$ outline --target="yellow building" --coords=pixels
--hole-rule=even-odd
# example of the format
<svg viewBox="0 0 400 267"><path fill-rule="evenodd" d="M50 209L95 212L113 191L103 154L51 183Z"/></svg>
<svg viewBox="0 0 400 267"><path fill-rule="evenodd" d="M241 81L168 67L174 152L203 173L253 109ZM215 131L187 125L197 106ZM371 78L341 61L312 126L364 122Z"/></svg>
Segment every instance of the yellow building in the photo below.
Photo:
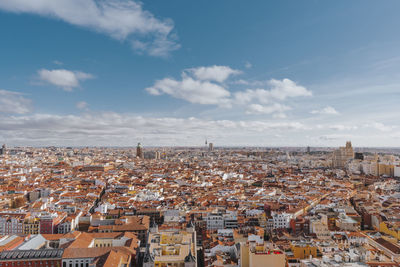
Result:
<svg viewBox="0 0 400 267"><path fill-rule="evenodd" d="M23 233L27 235L30 234L35 235L40 233L40 220L37 218L32 218L30 217L26 219L25 220L23 224Z"/></svg>
<svg viewBox="0 0 400 267"><path fill-rule="evenodd" d="M255 242L249 242L245 243L243 241L240 245L240 267L262 267L267 266L282 267L286 267L286 256L283 251L273 246L273 244L264 242L265 243L258 244Z"/></svg>
<svg viewBox="0 0 400 267"><path fill-rule="evenodd" d="M322 256L320 252L317 247L312 244L303 242L293 242L291 245L291 250L293 254L293 257L299 259L305 259L310 257L311 256L314 258Z"/></svg>
<svg viewBox="0 0 400 267"><path fill-rule="evenodd" d="M378 167L379 175L384 175L392 177L394 176L394 166L393 164L389 164L379 163Z"/></svg>
<svg viewBox="0 0 400 267"><path fill-rule="evenodd" d="M93 241L93 247L112 247L113 245L113 238L111 237L109 238L95 238Z"/></svg>
<svg viewBox="0 0 400 267"><path fill-rule="evenodd" d="M400 240L400 225L395 223L383 222L382 221L379 225L379 231L386 234L391 236L397 239L398 240Z"/></svg>

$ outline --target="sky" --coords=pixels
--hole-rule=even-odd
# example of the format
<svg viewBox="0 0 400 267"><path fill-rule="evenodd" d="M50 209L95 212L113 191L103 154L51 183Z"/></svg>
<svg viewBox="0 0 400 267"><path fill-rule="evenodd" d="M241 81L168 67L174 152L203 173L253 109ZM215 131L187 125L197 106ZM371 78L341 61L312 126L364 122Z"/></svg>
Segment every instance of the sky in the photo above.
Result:
<svg viewBox="0 0 400 267"><path fill-rule="evenodd" d="M340 146L350 139L355 147L398 147L400 143L400 33L399 1L342 0L330 1L205 0L197 1L175 0L36 0L0 0L0 142L13 146L133 146L140 142L145 146L204 146L205 139L217 146Z"/></svg>

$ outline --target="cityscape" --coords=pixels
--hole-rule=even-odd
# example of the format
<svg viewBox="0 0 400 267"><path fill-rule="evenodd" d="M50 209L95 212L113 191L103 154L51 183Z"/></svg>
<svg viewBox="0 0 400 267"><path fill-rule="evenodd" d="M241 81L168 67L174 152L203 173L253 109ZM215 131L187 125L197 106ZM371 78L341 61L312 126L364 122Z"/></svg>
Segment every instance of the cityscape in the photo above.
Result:
<svg viewBox="0 0 400 267"><path fill-rule="evenodd" d="M400 1L346 0L250 0L0 0L0 267L400 267L400 33Z"/></svg>
<svg viewBox="0 0 400 267"><path fill-rule="evenodd" d="M400 258L399 238L400 156L384 150L357 152L349 140L342 148L324 149L310 147L294 149L276 148L223 148L206 141L204 146L190 148L144 147L139 143L136 148L14 147L2 146L0 160L1 195L0 202L0 266L81 266L310 266L398 266Z"/></svg>

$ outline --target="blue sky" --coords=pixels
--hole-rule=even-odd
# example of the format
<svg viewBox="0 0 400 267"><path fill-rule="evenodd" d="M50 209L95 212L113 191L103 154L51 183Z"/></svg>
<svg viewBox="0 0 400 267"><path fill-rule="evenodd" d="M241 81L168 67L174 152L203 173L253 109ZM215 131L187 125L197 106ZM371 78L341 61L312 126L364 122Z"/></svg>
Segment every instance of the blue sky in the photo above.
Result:
<svg viewBox="0 0 400 267"><path fill-rule="evenodd" d="M127 0L40 0L0 0L0 141L12 145L108 145L131 146L140 141L146 145L203 145L205 137L217 145L286 146L338 146L351 139L355 146L398 146L400 138L399 110L400 90L400 43L398 11L400 7L399 1L340 1L249 1L226 0L212 1L156 0L139 2Z"/></svg>

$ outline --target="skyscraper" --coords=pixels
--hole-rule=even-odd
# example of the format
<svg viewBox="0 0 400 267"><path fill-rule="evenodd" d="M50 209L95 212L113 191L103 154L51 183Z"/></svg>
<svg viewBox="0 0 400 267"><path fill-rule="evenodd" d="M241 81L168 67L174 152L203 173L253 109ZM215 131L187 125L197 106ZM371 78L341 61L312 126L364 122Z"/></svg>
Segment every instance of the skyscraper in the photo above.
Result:
<svg viewBox="0 0 400 267"><path fill-rule="evenodd" d="M213 143L209 143L209 151L213 151L214 149Z"/></svg>
<svg viewBox="0 0 400 267"><path fill-rule="evenodd" d="M143 149L140 142L139 142L136 149L136 156L139 158L143 158Z"/></svg>
<svg viewBox="0 0 400 267"><path fill-rule="evenodd" d="M0 155L5 155L7 152L7 148L5 144L3 144L1 149L0 150Z"/></svg>

